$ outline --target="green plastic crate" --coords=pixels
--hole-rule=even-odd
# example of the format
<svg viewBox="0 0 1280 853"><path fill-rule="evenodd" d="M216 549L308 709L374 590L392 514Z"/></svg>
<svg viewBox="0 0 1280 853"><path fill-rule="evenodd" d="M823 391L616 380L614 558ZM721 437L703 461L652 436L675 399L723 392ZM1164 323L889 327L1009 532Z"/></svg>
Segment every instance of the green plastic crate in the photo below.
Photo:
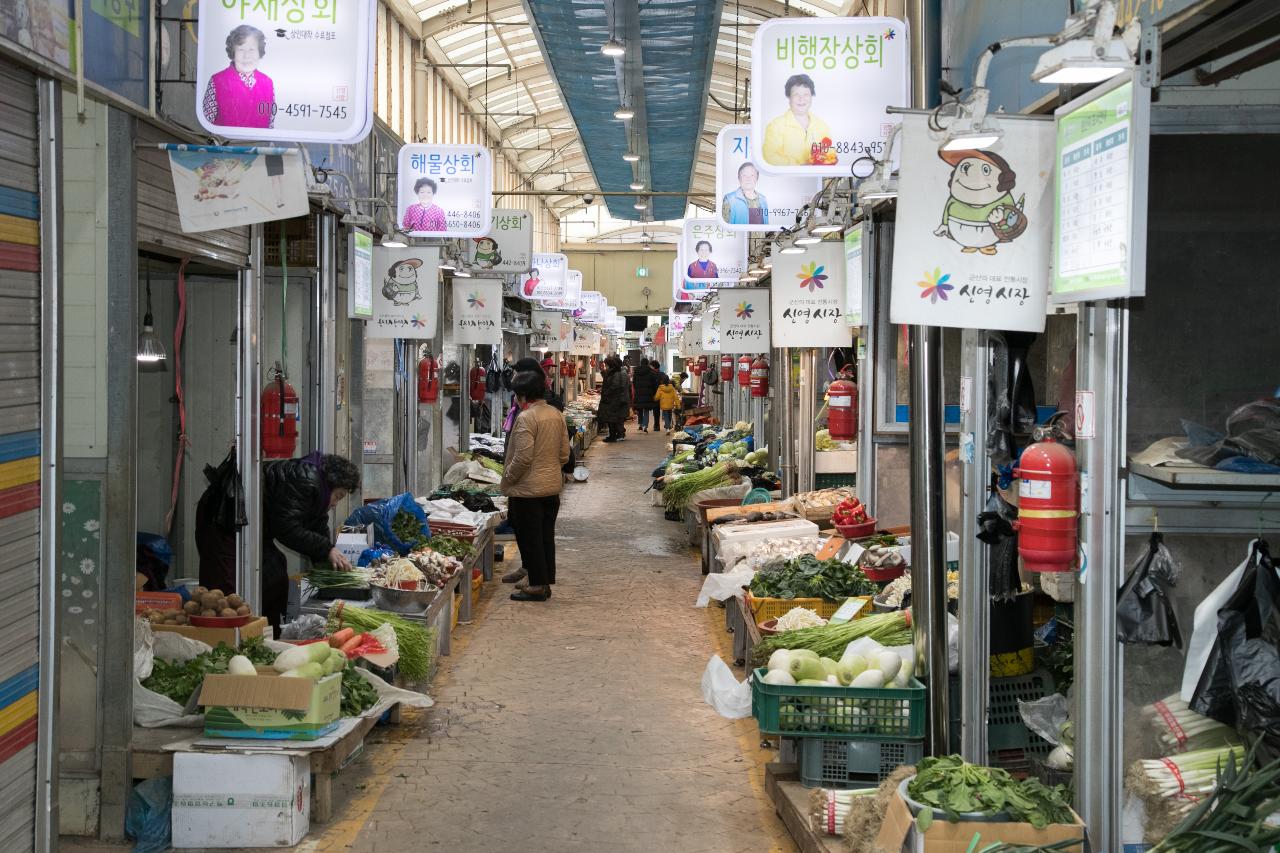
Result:
<svg viewBox="0 0 1280 853"><path fill-rule="evenodd" d="M1022 719L1018 707L1018 701L1032 701L1052 695L1056 690L1052 675L1044 670L1036 670L1026 675L989 679L988 733L988 749L993 752L1022 750L1030 754L1047 755L1054 747L1028 728ZM959 710L960 706L960 688L958 676L952 675L948 683L951 714L951 738L954 745L958 745L960 728Z"/></svg>
<svg viewBox="0 0 1280 853"><path fill-rule="evenodd" d="M843 487L852 487L856 486L856 473L815 473L815 489L823 489Z"/></svg>
<svg viewBox="0 0 1280 853"><path fill-rule="evenodd" d="M888 777L900 765L916 765L924 756L924 740L886 741L807 738L797 744L799 774L802 785L806 787L845 788L873 786Z"/></svg>
<svg viewBox="0 0 1280 853"><path fill-rule="evenodd" d="M762 733L799 738L821 738L902 740L923 738L925 729L925 687L913 678L906 688L867 688L776 685L765 684L762 680L767 669L755 669L752 679L752 711ZM851 713L854 702L860 710L860 715Z"/></svg>

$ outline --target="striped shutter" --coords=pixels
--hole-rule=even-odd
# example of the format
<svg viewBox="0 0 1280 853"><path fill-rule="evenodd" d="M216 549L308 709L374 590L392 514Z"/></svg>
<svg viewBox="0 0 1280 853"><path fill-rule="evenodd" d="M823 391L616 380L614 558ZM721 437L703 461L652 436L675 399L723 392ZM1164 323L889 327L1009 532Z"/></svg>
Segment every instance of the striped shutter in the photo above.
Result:
<svg viewBox="0 0 1280 853"><path fill-rule="evenodd" d="M36 76L0 60L0 625L5 626L0 645L0 851L29 851L34 845L39 610L40 394L40 285L37 101Z"/></svg>

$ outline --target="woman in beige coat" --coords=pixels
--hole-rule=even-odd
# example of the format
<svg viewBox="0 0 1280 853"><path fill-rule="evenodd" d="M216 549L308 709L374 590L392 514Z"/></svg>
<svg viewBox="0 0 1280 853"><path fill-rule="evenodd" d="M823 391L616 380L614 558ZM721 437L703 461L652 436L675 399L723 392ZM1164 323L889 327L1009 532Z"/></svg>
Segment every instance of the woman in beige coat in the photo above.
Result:
<svg viewBox="0 0 1280 853"><path fill-rule="evenodd" d="M555 523L558 515L563 478L561 469L569 459L570 447L563 415L544 401L546 388L545 377L539 373L521 371L512 380L512 388L522 409L507 440L509 445L501 486L502 493L508 497L508 519L514 531L523 566L527 573L527 584L512 594L511 599L519 601L545 601L550 597L555 578Z"/></svg>

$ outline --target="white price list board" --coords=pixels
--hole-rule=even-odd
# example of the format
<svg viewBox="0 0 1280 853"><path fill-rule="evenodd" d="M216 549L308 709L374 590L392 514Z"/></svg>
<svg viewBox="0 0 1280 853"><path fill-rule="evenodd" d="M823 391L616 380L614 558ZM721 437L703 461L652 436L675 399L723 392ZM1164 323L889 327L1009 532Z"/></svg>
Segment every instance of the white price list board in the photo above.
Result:
<svg viewBox="0 0 1280 853"><path fill-rule="evenodd" d="M1054 238L1054 270L1051 300L1060 303L1143 296L1145 289L1146 210L1148 162L1150 93L1127 73L1056 110L1057 123Z"/></svg>

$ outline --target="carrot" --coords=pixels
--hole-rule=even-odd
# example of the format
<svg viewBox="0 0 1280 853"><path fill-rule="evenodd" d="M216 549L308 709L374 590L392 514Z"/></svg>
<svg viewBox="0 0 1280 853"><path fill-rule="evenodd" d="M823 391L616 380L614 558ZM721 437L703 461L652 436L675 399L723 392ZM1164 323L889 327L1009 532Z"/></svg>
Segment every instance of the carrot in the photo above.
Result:
<svg viewBox="0 0 1280 853"><path fill-rule="evenodd" d="M354 636L355 632L353 628L345 628L333 633L329 638L329 645L334 648L342 648L344 644Z"/></svg>
<svg viewBox="0 0 1280 853"><path fill-rule="evenodd" d="M366 635L364 633L350 638L339 648L345 654L359 646L363 641Z"/></svg>

